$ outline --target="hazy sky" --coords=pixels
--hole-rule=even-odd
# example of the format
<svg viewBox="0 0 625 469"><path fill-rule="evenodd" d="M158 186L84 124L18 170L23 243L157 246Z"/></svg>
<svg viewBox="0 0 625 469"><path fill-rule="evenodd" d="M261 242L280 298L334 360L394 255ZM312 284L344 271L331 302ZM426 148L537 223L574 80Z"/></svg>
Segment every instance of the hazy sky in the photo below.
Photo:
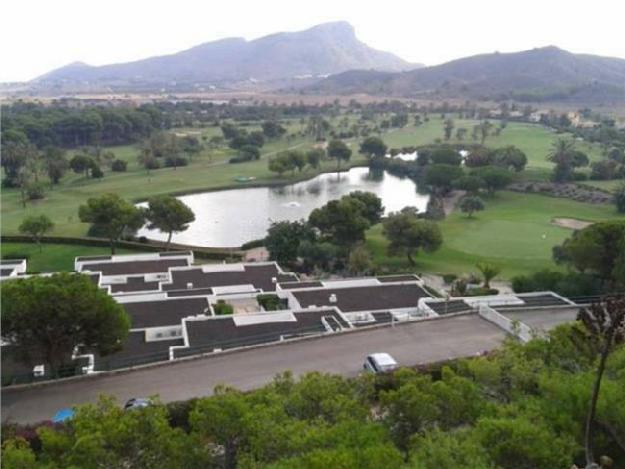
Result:
<svg viewBox="0 0 625 469"><path fill-rule="evenodd" d="M251 39L279 31L297 31L325 21L346 20L354 25L358 37L372 47L393 52L406 60L432 65L463 56L496 51L515 51L552 44L573 51L625 58L625 7L622 0L507 0L359 0L292 0L288 1L268 0L202 0L116 0L96 1L74 0L6 0L0 8L0 81L27 80L73 61L82 61L95 65L134 60L150 56L175 52L201 43L225 37L239 36Z"/></svg>

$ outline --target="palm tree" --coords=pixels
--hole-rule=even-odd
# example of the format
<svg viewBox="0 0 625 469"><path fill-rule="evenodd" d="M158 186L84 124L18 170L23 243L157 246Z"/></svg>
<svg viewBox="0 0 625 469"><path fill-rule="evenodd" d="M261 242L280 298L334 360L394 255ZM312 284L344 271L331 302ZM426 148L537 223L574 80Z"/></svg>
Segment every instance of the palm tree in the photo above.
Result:
<svg viewBox="0 0 625 469"><path fill-rule="evenodd" d="M570 166L572 163L575 150L575 143L571 140L563 139L561 138L552 143L552 148L547 157L548 160L554 163L558 166L564 167L565 166Z"/></svg>
<svg viewBox="0 0 625 469"><path fill-rule="evenodd" d="M481 262L476 264L477 269L480 271L484 279L483 287L490 290L490 281L496 277L500 273L501 269L499 266L485 262Z"/></svg>
<svg viewBox="0 0 625 469"><path fill-rule="evenodd" d="M625 294L606 298L602 303L594 303L588 308L581 309L578 315L578 320L580 320L596 345L600 358L585 425L585 450L587 467L592 467L595 461L592 444L593 427L595 423L596 410L602 378L608 356L615 346L625 342Z"/></svg>

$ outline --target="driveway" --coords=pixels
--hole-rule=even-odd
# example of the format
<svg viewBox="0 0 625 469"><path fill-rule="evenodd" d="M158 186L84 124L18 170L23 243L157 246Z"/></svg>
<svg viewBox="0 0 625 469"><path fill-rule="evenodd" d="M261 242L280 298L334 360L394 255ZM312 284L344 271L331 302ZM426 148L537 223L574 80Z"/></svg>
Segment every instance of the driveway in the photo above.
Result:
<svg viewBox="0 0 625 469"><path fill-rule="evenodd" d="M57 410L77 404L95 401L99 394L114 395L121 403L132 397L157 395L165 402L210 395L217 384L224 383L245 390L256 388L268 383L279 372L290 370L296 375L315 370L355 377L360 371L364 357L372 352L387 352L394 356L401 365L409 366L468 356L498 347L505 336L504 331L474 314L466 315L351 332L314 339L263 347L197 359L173 362L166 365L107 375L94 376L30 388L2 390L2 419L26 423L49 419Z"/></svg>

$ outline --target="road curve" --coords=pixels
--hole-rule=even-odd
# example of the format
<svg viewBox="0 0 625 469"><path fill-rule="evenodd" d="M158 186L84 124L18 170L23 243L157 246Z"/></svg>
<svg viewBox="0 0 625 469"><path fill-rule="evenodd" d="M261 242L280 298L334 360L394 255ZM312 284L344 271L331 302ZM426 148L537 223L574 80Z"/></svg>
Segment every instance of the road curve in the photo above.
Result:
<svg viewBox="0 0 625 469"><path fill-rule="evenodd" d="M265 385L280 371L290 370L296 375L315 370L354 377L361 369L364 356L373 352L389 352L402 365L414 365L473 355L497 347L506 335L502 330L476 315L472 314L359 331L315 339L257 348L193 360L176 362L163 366L145 368L130 372L106 375L94 378L70 380L37 387L17 389L2 389L2 420L28 423L49 419L59 409L86 402L94 402L100 394L114 395L121 403L130 398L157 394L165 402L210 395L215 385L223 383L245 390Z"/></svg>

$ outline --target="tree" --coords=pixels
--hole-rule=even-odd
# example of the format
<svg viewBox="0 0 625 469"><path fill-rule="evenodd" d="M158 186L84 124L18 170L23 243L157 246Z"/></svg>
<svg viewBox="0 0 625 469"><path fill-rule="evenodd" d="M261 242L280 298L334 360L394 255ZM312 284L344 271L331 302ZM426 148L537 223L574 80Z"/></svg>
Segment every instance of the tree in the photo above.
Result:
<svg viewBox="0 0 625 469"><path fill-rule="evenodd" d="M192 210L181 201L171 196L164 195L151 198L148 203L148 208L146 212L146 217L149 229L156 229L168 234L165 250L168 250L171 242L172 236L174 232L182 232L188 229L190 223L195 222L195 216Z"/></svg>
<svg viewBox="0 0 625 469"><path fill-rule="evenodd" d="M89 156L82 154L77 154L71 159L69 164L72 170L77 174L84 173L85 177L89 177L89 171L93 169L96 165L95 161Z"/></svg>
<svg viewBox="0 0 625 469"><path fill-rule="evenodd" d="M485 142L490 133L491 130L493 126L493 124L486 120L484 121L483 121L478 125L478 129L480 137L480 142L483 146Z"/></svg>
<svg viewBox="0 0 625 469"><path fill-rule="evenodd" d="M362 275L367 273L371 270L372 266L372 260L371 255L369 251L364 244L361 244L352 249L348 257L348 268L351 273L355 275Z"/></svg>
<svg viewBox="0 0 625 469"><path fill-rule="evenodd" d="M286 157L289 162L289 166L293 167L293 171L296 169L301 172L306 165L307 162L306 155L299 151L295 150L291 150L286 153Z"/></svg>
<svg viewBox="0 0 625 469"><path fill-rule="evenodd" d="M484 262L480 262L476 264L476 268L479 270L483 277L484 282L483 287L490 290L490 282L500 273L501 269L500 267L490 263Z"/></svg>
<svg viewBox="0 0 625 469"><path fill-rule="evenodd" d="M4 282L2 286L1 304L2 308L1 323L3 337L24 353L24 362L31 364L35 360L42 359L50 366L53 376L57 374L61 366L68 363L74 350L78 346L93 350L102 355L106 355L119 349L126 337L130 326L130 321L123 307L97 285L86 275L70 273L58 273L48 277L38 276Z"/></svg>
<svg viewBox="0 0 625 469"><path fill-rule="evenodd" d="M475 171L473 174L484 180L484 186L491 196L495 195L496 191L503 189L513 181L514 177L509 171L503 168L492 166L487 166Z"/></svg>
<svg viewBox="0 0 625 469"><path fill-rule="evenodd" d="M527 163L527 158L526 154L515 146L507 146L507 147L495 149L493 153L494 163L507 169L512 169L517 172L523 171Z"/></svg>
<svg viewBox="0 0 625 469"><path fill-rule="evenodd" d="M466 128L462 127L456 129L456 139L460 141L463 141L465 138L468 132L468 131Z"/></svg>
<svg viewBox="0 0 625 469"><path fill-rule="evenodd" d="M325 153L322 149L318 148L310 149L306 154L306 159L307 163L310 167L314 169L318 169L321 161L325 155Z"/></svg>
<svg viewBox="0 0 625 469"><path fill-rule="evenodd" d="M299 247L301 243L307 240L311 241L315 239L314 231L311 228L304 220L291 222L287 221L273 222L268 230L264 243L269 253L270 259L275 261L282 265L293 265L297 259Z"/></svg>
<svg viewBox="0 0 625 469"><path fill-rule="evenodd" d="M1 164L5 174L4 184L9 187L19 186L18 180L20 173L25 167L28 161L35 157L37 150L35 146L29 143L25 137L23 141L10 141L4 144L4 129L3 132L2 155Z"/></svg>
<svg viewBox="0 0 625 469"><path fill-rule="evenodd" d="M445 141L449 141L451 138L454 127L454 122L451 118L447 118L444 122L444 137Z"/></svg>
<svg viewBox="0 0 625 469"><path fill-rule="evenodd" d="M44 158L47 174L53 184L58 184L61 179L67 170L69 165L65 155L65 151L57 147L49 146L44 150Z"/></svg>
<svg viewBox="0 0 625 469"><path fill-rule="evenodd" d="M446 164L432 164L427 167L425 175L425 184L430 187L435 194L446 195L453 187L453 183L463 175L463 171L460 167Z"/></svg>
<svg viewBox="0 0 625 469"><path fill-rule="evenodd" d="M351 158L352 150L341 140L335 139L330 141L327 147L327 153L329 158L336 159L337 163L337 171L341 170L340 169L341 161L347 161Z"/></svg>
<svg viewBox="0 0 625 469"><path fill-rule="evenodd" d="M565 182L574 179L574 172L575 168L588 165L588 159L586 155L576 150L574 140L558 139L553 144L551 150L547 156L548 160L555 164L555 166L552 178L555 182Z"/></svg>
<svg viewBox="0 0 625 469"><path fill-rule="evenodd" d="M442 244L442 235L439 226L435 223L431 221L418 219L415 213L411 211L392 212L383 222L383 233L389 242L388 251L390 255L404 254L411 265L416 265L413 257L421 249L426 252L432 252L438 250Z"/></svg>
<svg viewBox="0 0 625 469"><path fill-rule="evenodd" d="M480 167L487 166L492 164L494 159L493 151L487 148L483 147L478 147L476 148L472 148L469 153L466 157L464 161L467 167Z"/></svg>
<svg viewBox="0 0 625 469"><path fill-rule="evenodd" d="M258 160L260 157L260 152L259 147L251 144L246 144L239 149L239 153L241 160L245 161Z"/></svg>
<svg viewBox="0 0 625 469"><path fill-rule="evenodd" d="M313 227L318 228L327 239L336 244L344 246L349 246L364 240L365 230L370 227L370 222L368 218L366 205L355 197L345 196L338 200L332 200L322 207L312 211L309 217L309 222Z"/></svg>
<svg viewBox="0 0 625 469"><path fill-rule="evenodd" d="M593 448L593 430L596 418L596 410L603 376L608 357L617 345L625 342L625 295L608 297L602 303L594 303L588 308L581 309L578 316L594 343L599 355L599 362L594 383L585 425L584 442L587 467L591 467L595 460Z"/></svg>
<svg viewBox="0 0 625 469"><path fill-rule="evenodd" d="M358 200L363 204L363 210L362 212L365 217L369 221L370 225L374 225L380 222L381 218L384 213L384 208L382 204L382 201L378 196L371 192L361 191L354 191L349 193L346 197Z"/></svg>
<svg viewBox="0 0 625 469"><path fill-rule="evenodd" d="M130 203L122 199L116 194L106 194L96 198L89 198L86 204L79 206L79 217L82 222L87 223L91 223L95 230L104 234L109 240L112 255L115 253L115 244L125 232L135 232L144 224L144 212Z"/></svg>
<svg viewBox="0 0 625 469"><path fill-rule="evenodd" d="M477 194L484 185L484 181L480 177L473 175L467 175L461 177L454 181L454 186L456 189L463 190L473 195Z"/></svg>
<svg viewBox="0 0 625 469"><path fill-rule="evenodd" d="M559 257L556 261L571 265L581 272L591 271L597 275L610 287L617 292L619 287L625 286L625 221L616 221L596 223L576 232L562 244L558 250Z"/></svg>
<svg viewBox="0 0 625 469"><path fill-rule="evenodd" d="M615 190L614 195L614 201L616 205L617 211L620 213L625 213L625 182L621 183L619 187Z"/></svg>
<svg viewBox="0 0 625 469"><path fill-rule="evenodd" d="M464 196L460 202L460 208L463 213L467 213L467 218L472 218L473 212L480 211L484 209L484 204L481 198L477 196Z"/></svg>
<svg viewBox="0 0 625 469"><path fill-rule="evenodd" d="M127 169L127 162L118 158L111 163L111 170L114 172L125 172Z"/></svg>
<svg viewBox="0 0 625 469"><path fill-rule="evenodd" d="M282 155L276 155L276 156L268 160L268 169L272 172L276 172L280 177L288 170L293 169L289 161Z"/></svg>
<svg viewBox="0 0 625 469"><path fill-rule="evenodd" d="M282 125L276 121L264 121L261 125L263 134L269 139L275 139L279 138L286 133L286 129Z"/></svg>
<svg viewBox="0 0 625 469"><path fill-rule="evenodd" d="M448 146L441 146L436 148L431 152L430 159L433 164L442 164L456 166L460 166L462 162L462 158L458 151L452 147Z"/></svg>
<svg viewBox="0 0 625 469"><path fill-rule="evenodd" d="M42 250L40 241L43 236L54 228L54 224L47 215L41 215L37 216L33 215L25 218L18 228L20 233L27 234L31 236L34 242L38 245L40 252Z"/></svg>
<svg viewBox="0 0 625 469"><path fill-rule="evenodd" d="M376 157L381 157L385 156L387 151L387 147L381 138L373 136L365 139L360 145L359 152L364 155L369 159Z"/></svg>

